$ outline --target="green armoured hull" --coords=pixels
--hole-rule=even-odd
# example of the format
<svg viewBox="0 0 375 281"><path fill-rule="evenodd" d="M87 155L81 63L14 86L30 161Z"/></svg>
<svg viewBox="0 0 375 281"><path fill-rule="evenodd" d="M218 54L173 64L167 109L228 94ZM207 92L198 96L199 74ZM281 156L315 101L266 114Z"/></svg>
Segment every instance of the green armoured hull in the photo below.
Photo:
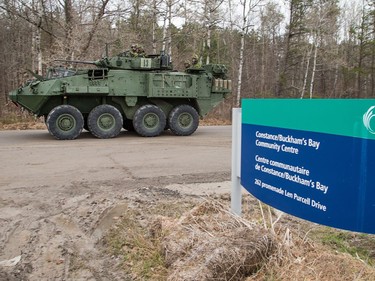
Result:
<svg viewBox="0 0 375 281"><path fill-rule="evenodd" d="M134 128L141 136L154 136L160 134L159 129L152 131L154 125L172 126L171 130L178 135L190 135L190 131L180 133L178 126L185 126L182 120L187 118L186 126L194 126L198 124L190 124L197 112L201 118L231 93L231 81L226 79L226 68L222 65L208 65L201 69L190 69L185 72L170 71L168 64L163 67L161 58L131 58L118 56L117 57L96 62L97 68L76 70L67 72L62 69L52 69L59 74L55 77L49 73L48 78L34 80L9 94L10 100L38 116L45 116L47 123L47 127L54 136L59 139L75 139L79 134L70 136L70 129L82 130L80 121L82 115L84 127L89 129L94 135L101 138L114 137L118 133L104 134L113 127L102 124L110 124L118 126L114 123L122 122L121 126L132 125L137 117L144 120ZM89 116L98 105L104 113L98 117ZM174 113L179 106L178 120L174 121L170 113ZM49 114L55 114L49 122L56 122L49 126L48 121ZM71 108L77 109L78 118L71 112ZM53 131L55 124L62 135ZM181 125L171 124L168 122L179 122ZM99 133L93 133L99 125ZM118 112L122 115L117 118ZM65 128L62 124L68 124ZM52 110L58 108L57 112ZM195 109L196 113L190 109Z"/></svg>

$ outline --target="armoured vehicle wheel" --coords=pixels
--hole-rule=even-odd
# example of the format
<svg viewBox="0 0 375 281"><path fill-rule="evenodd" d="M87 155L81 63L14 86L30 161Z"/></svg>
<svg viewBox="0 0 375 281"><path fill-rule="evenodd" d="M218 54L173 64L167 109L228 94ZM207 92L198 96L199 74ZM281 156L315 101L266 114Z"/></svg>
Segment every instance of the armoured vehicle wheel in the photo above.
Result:
<svg viewBox="0 0 375 281"><path fill-rule="evenodd" d="M154 105L144 105L137 110L134 115L133 123L135 131L140 135L146 137L152 137L160 135L164 129L166 125L166 117L163 111L158 107Z"/></svg>
<svg viewBox="0 0 375 281"><path fill-rule="evenodd" d="M80 111L76 108L72 106L68 105L61 105L52 109L48 115L46 121L48 130L56 139L63 140L71 140L77 138L83 129L84 121L83 117Z"/></svg>
<svg viewBox="0 0 375 281"><path fill-rule="evenodd" d="M123 128L128 131L132 131L131 132L135 131L133 124L133 121L128 119L124 119L123 124Z"/></svg>
<svg viewBox="0 0 375 281"><path fill-rule="evenodd" d="M123 120L122 116L119 110L114 107L110 105L100 105L96 107L89 113L88 120L88 126L89 130L95 137L103 139L116 137L120 132L122 128Z"/></svg>
<svg viewBox="0 0 375 281"><path fill-rule="evenodd" d="M193 134L196 130L199 124L199 116L196 110L192 106L188 105L179 105L172 109L169 115L169 126L171 131L175 134L181 136L187 136Z"/></svg>

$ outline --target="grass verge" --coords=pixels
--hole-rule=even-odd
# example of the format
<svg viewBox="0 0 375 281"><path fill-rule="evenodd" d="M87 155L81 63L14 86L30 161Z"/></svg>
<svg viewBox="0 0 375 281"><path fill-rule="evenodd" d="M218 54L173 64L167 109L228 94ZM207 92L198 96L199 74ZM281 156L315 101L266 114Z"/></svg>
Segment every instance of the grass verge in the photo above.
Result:
<svg viewBox="0 0 375 281"><path fill-rule="evenodd" d="M253 280L331 280L375 280L374 256L375 246L375 236L338 230L310 223L285 214L271 229L269 222L262 222L268 218L268 214L262 217L259 206L253 198L244 203L244 216L249 222L260 225L272 232L278 242L276 251L257 272L242 280L248 281ZM135 280L166 280L174 276L172 272L179 272L169 266L162 253L163 243L170 233L162 233L158 235L150 233L157 218L161 216L168 219L184 218L189 211L198 204L196 200L180 199L154 201L150 204L143 202L135 208L130 208L106 236L105 241L110 254L122 258L122 269ZM222 221L215 219L205 219L203 223L209 234L213 233L210 229L216 229L216 224ZM181 245L186 238L177 236L175 245ZM225 204L229 203L227 198L218 199ZM203 254L216 253L217 249ZM271 212L274 223L276 214ZM199 243L198 247L201 251L203 244ZM210 224L211 220L214 224Z"/></svg>
<svg viewBox="0 0 375 281"><path fill-rule="evenodd" d="M165 216L177 218L193 205L190 203L178 201L173 202L154 204L150 204L146 207L141 209L136 209L128 208L119 221L109 232L104 239L104 244L106 245L110 255L114 255L122 258L122 267L125 273L131 276L135 280L153 280L157 281L166 280L168 271L165 264L161 249L161 236L153 235L150 230L156 217L161 216Z"/></svg>
<svg viewBox="0 0 375 281"><path fill-rule="evenodd" d="M0 116L0 130L15 130L38 129L45 129L46 127L44 123L44 120L41 116L40 118L28 113L24 112L19 112L17 113L13 112L9 112Z"/></svg>

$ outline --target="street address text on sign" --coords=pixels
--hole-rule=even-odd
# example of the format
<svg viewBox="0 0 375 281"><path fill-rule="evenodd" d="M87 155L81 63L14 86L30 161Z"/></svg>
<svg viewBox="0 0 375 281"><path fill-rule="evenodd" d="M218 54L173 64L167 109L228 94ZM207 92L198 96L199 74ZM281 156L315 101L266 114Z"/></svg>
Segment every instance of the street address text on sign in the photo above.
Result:
<svg viewBox="0 0 375 281"><path fill-rule="evenodd" d="M258 199L276 208L296 216L318 223L344 229L375 234L375 100L341 99L308 100L296 99L245 99L242 103L241 184Z"/></svg>

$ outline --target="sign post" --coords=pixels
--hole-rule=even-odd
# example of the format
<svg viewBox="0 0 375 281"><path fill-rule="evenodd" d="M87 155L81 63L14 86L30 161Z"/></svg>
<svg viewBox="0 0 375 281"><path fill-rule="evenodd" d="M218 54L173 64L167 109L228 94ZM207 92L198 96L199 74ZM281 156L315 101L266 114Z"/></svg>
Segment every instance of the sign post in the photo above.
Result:
<svg viewBox="0 0 375 281"><path fill-rule="evenodd" d="M375 234L375 100L333 100L255 99L246 99L242 103L241 184L252 194L262 201L282 211L320 224L355 231Z"/></svg>
<svg viewBox="0 0 375 281"><path fill-rule="evenodd" d="M241 163L241 108L233 108L232 111L232 162L231 181L232 185L231 192L231 210L235 215L241 216L242 196L241 189L242 189L240 181Z"/></svg>

